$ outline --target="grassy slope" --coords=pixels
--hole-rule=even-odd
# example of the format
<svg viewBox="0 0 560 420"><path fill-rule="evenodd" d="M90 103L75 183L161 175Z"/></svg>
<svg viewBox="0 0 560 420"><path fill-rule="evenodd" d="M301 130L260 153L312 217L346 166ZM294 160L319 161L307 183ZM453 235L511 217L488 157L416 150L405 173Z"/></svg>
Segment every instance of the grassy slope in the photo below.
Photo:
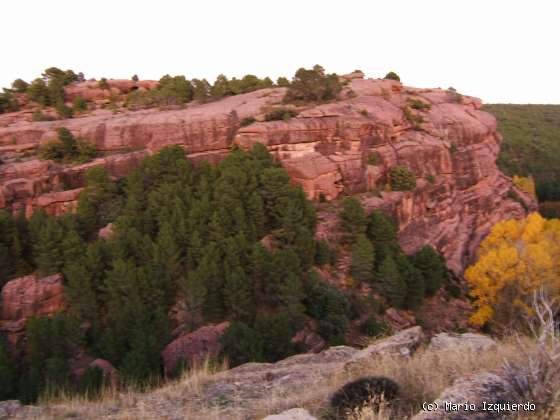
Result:
<svg viewBox="0 0 560 420"><path fill-rule="evenodd" d="M560 105L524 105L502 104L490 104L484 106L484 110L494 114L498 120L498 128L504 137L500 155L498 159L498 164L502 171L511 176L515 174L524 176L533 175L537 183L552 181L560 182Z"/></svg>

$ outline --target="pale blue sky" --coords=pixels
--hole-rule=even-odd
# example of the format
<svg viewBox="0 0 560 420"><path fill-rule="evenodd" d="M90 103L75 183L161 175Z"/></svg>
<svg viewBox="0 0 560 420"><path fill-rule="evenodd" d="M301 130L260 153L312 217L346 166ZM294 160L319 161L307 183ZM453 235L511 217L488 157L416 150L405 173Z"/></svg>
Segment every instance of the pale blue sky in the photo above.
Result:
<svg viewBox="0 0 560 420"><path fill-rule="evenodd" d="M454 87L463 93L480 97L486 102L535 103L560 103L559 6L555 0L477 0L345 1L287 0L280 1L252 0L226 1L206 0L198 1L58 0L50 2L23 0L1 0L0 19L2 26L0 86L9 86L15 78L31 79L38 76L44 68L52 66L84 72L87 77L129 78L136 73L142 78L157 79L165 73L207 78L211 83L220 72L232 77L249 73L276 78L280 75L291 76L297 68L321 64L330 72L344 73L360 68L369 76L380 77L391 70L397 71L406 85L422 87Z"/></svg>

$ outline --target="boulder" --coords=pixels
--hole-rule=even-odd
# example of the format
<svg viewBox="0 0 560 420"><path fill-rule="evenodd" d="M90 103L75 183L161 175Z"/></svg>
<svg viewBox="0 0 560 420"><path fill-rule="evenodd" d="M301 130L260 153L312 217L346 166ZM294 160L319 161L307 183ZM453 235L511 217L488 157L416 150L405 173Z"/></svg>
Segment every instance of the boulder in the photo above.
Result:
<svg viewBox="0 0 560 420"><path fill-rule="evenodd" d="M261 420L318 420L313 416L306 410L301 408L293 408L282 412L278 414L266 416Z"/></svg>
<svg viewBox="0 0 560 420"><path fill-rule="evenodd" d="M185 334L179 337L166 346L162 352L162 356L164 363L164 370L166 375L171 375L179 362L184 362L187 366L191 367L202 364L206 358L214 358L218 356L221 350L220 339L223 334L230 324L227 321L216 325L210 325L202 327L193 332Z"/></svg>
<svg viewBox="0 0 560 420"><path fill-rule="evenodd" d="M69 366L74 377L78 382L82 379L88 368L97 368L101 370L105 384L116 389L119 385L119 377L118 370L108 361L104 359L96 359L81 351L79 351L74 357L69 360Z"/></svg>
<svg viewBox="0 0 560 420"><path fill-rule="evenodd" d="M63 280L60 274L39 278L34 275L25 276L11 280L3 286L1 293L0 332L5 333L9 344L14 348L16 348L24 331L27 319L32 316L48 316L61 311L64 307L63 290Z"/></svg>
<svg viewBox="0 0 560 420"><path fill-rule="evenodd" d="M6 400L4 401L0 401L0 419L6 419L11 418L19 414L23 411L24 407L18 400Z"/></svg>
<svg viewBox="0 0 560 420"><path fill-rule="evenodd" d="M0 319L4 322L9 322L18 321L33 316L38 316L51 315L63 309L63 282L61 274L56 274L50 276L39 278L35 275L31 275L18 278L8 281L4 286L1 293L2 301L1 315Z"/></svg>
<svg viewBox="0 0 560 420"><path fill-rule="evenodd" d="M317 333L317 327L316 323L310 321L300 330L292 337L291 341L298 346L300 346L304 351L312 353L317 353L323 350L328 346L324 339Z"/></svg>
<svg viewBox="0 0 560 420"><path fill-rule="evenodd" d="M406 311L398 310L394 308L390 308L386 310L386 315L391 325L396 329L400 329L407 328L411 327L415 325L415 317Z"/></svg>
<svg viewBox="0 0 560 420"><path fill-rule="evenodd" d="M497 343L491 338L482 334L470 333L465 333L461 334L444 332L437 334L430 339L429 350L441 350L454 349L467 350L474 352L488 351L497 347Z"/></svg>
<svg viewBox="0 0 560 420"><path fill-rule="evenodd" d="M511 385L500 376L494 373L483 372L458 379L454 382L452 386L443 391L439 397L433 402L438 408L433 411L423 411L414 416L411 420L427 420L444 419L448 420L485 419L497 419L512 418L517 413L513 412L500 413L487 411L482 411L483 404L502 403L508 402L512 403L516 402L516 397ZM471 410L459 405L464 403L474 404L475 410Z"/></svg>
<svg viewBox="0 0 560 420"><path fill-rule="evenodd" d="M374 361L376 357L388 354L394 354L405 357L410 357L413 352L417 349L424 337L422 329L419 325L408 329L403 330L392 336L382 339L367 347L359 351L355 354L346 362L344 366L346 370L359 370L361 367L366 366Z"/></svg>
<svg viewBox="0 0 560 420"><path fill-rule="evenodd" d="M104 227L100 229L98 233L98 237L104 239L109 239L113 236L115 232L115 228L113 223L109 223Z"/></svg>
<svg viewBox="0 0 560 420"><path fill-rule="evenodd" d="M103 377L106 384L110 384L111 388L117 388L119 383L119 375L117 369L108 361L104 359L94 359L89 365L90 368L99 368L103 373Z"/></svg>

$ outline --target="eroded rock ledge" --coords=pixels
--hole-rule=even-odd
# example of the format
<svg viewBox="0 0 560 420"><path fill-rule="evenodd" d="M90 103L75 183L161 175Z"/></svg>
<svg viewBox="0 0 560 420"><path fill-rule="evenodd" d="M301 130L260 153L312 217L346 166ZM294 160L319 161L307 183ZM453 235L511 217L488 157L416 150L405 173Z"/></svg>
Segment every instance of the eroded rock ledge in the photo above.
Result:
<svg viewBox="0 0 560 420"><path fill-rule="evenodd" d="M438 89L417 89L405 87L396 81L353 78L343 90L339 101L315 106L300 107L298 116L287 121L262 122L265 111L281 104L286 88L265 89L205 104L190 104L184 109L163 111L155 109L88 116L61 121L31 123L13 118L0 120L0 157L6 162L0 166L0 207L9 207L15 211L25 207L28 215L39 206L54 214L72 210L83 181L83 172L90 167L103 164L113 176L123 176L139 163L141 158L171 144L180 144L191 159L217 161L227 154L233 144L248 148L256 142L263 143L280 161L295 182L301 184L310 198L336 199L341 193L372 193L362 198L367 209L380 207L393 213L399 225L399 239L405 251L413 252L425 244L432 244L446 256L450 268L459 272L473 259L475 248L493 224L502 219L524 216L526 210L535 209L535 202L520 191L516 191L523 204L510 199L511 181L498 170L495 164L501 138L497 132L494 116L480 110L481 102L477 99ZM65 126L77 136L88 140L108 155L84 165L65 166L33 158L17 158L32 153L40 143L54 137L56 127ZM408 166L416 175L418 186L414 192L385 192L388 170L396 164ZM259 122L240 128L240 120L254 116ZM420 110L410 106L413 102L426 104Z"/></svg>

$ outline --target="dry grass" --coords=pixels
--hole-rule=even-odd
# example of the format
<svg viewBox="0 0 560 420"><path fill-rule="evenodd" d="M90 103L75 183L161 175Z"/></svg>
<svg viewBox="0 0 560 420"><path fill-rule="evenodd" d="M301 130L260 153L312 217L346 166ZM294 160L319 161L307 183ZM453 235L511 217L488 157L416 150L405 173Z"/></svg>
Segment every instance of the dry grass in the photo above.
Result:
<svg viewBox="0 0 560 420"><path fill-rule="evenodd" d="M506 361L504 368L504 375L520 401L531 401L538 407L541 418L546 419L558 418L560 398L560 331L554 317L558 312L558 302L548 298L542 290L534 295L534 301L532 306L534 314L534 321L531 325L531 330L536 341L536 345L528 349L520 342L518 348L522 357L520 362Z"/></svg>
<svg viewBox="0 0 560 420"><path fill-rule="evenodd" d="M430 402L436 399L441 392L452 384L454 380L466 375L484 371L495 371L507 360L516 363L523 359L515 339L507 339L500 342L496 349L477 353L461 348L438 350L419 349L411 359L396 358L392 356L382 356L377 363L373 364L366 370L362 371L362 375L383 376L389 377L400 385L400 395L399 399L390 404L392 415L398 418L405 418L412 415L420 410L423 402ZM528 348L534 347L534 342L528 339L523 339L524 345Z"/></svg>
<svg viewBox="0 0 560 420"><path fill-rule="evenodd" d="M167 383L156 389L140 391L138 387L132 385L123 390L116 390L109 387L105 388L100 396L94 400L90 400L87 396L62 393L55 395L42 395L38 405L48 408L42 418L66 418L95 419L110 415L113 418L124 419L154 419L154 408L162 404L175 404L181 413L188 413L197 408L191 403L201 396L202 390L205 385L215 379L217 373L227 370L228 366L224 363L216 364L207 360L196 368L185 371L179 379ZM206 414L208 419L220 418L217 411L209 409ZM197 418L194 414L191 418Z"/></svg>
<svg viewBox="0 0 560 420"><path fill-rule="evenodd" d="M346 372L341 365L325 374L318 365L297 367L312 370L304 385L295 383L281 384L275 383L269 391L249 398L246 394L236 394L222 405L209 401L206 391L212 385L250 380L252 376L237 376L227 372L221 373L227 366L216 366L206 363L198 369L187 372L182 378L150 392L139 392L132 389L119 392L108 390L99 401L91 402L82 397L73 396L45 402L54 415L46 418L99 418L108 417L118 419L148 419L157 418L159 413L175 413L177 418L200 419L233 419L252 418L257 419L295 407L305 408L318 417L327 417L329 412L329 396L348 382L363 376L387 376L400 385L400 396L397 400L381 405L380 412L373 412L368 406L355 413L352 418L358 420L406 419L418 412L424 401L432 401L457 378L482 371L494 371L502 366L506 360L513 365L522 364L524 360L517 339L506 339L499 342L495 350L478 353L472 353L464 349L444 350L437 351L420 348L411 359L388 355L382 356L360 372ZM536 340L524 337L521 342L527 352L536 347ZM257 390L263 384L255 382ZM259 369L253 373L257 379Z"/></svg>

